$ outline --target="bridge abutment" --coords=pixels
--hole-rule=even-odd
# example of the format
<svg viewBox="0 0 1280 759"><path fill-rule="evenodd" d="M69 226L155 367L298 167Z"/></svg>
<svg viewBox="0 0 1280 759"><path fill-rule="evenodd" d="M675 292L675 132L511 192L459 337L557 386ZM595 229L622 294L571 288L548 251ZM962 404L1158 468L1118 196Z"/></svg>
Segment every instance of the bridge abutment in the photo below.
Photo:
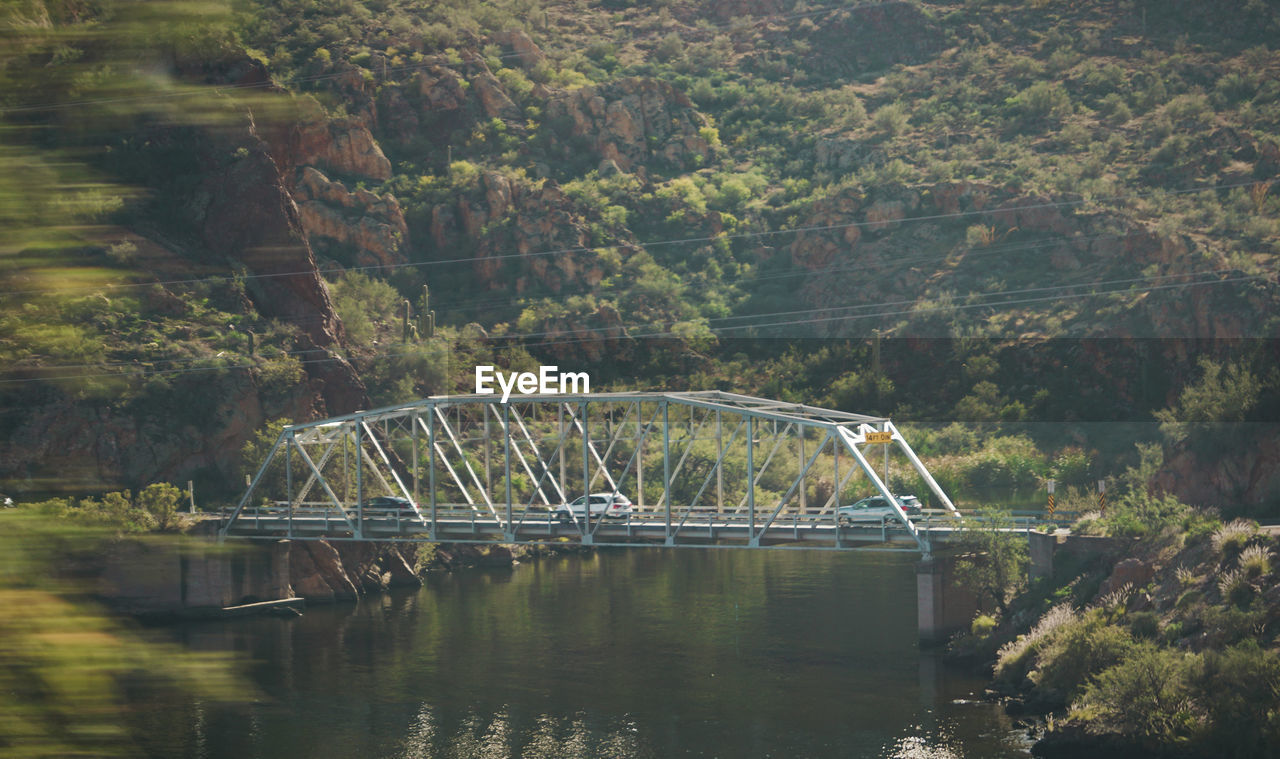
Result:
<svg viewBox="0 0 1280 759"><path fill-rule="evenodd" d="M919 638L923 644L932 645L943 643L952 634L967 627L981 606L978 599L971 591L958 585L954 580L955 557L940 557L936 555L919 561L916 566L918 627Z"/></svg>

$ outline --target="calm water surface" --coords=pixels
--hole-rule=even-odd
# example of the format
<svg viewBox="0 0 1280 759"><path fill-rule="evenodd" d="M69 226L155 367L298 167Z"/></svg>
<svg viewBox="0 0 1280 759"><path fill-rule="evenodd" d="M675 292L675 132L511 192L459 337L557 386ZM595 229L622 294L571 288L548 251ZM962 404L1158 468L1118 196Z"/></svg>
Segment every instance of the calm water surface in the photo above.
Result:
<svg viewBox="0 0 1280 759"><path fill-rule="evenodd" d="M178 700L139 705L136 718L151 756L279 759L340 757L485 759L567 757L871 757L1000 759L1027 756L1026 744L998 708L974 700L982 681L948 669L916 646L913 560L897 555L645 549L529 561L509 571L469 571L433 576L420 592L387 594L358 604L313 607L298 620L255 619L187 625L176 632L195 650L236 651L251 660L250 678L260 690L238 706Z"/></svg>

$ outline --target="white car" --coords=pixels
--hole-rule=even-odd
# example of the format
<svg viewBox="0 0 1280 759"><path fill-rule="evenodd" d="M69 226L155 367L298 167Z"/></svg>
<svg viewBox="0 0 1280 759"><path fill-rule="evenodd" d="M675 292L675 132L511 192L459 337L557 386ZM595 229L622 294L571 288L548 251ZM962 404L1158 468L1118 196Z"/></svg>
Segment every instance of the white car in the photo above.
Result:
<svg viewBox="0 0 1280 759"><path fill-rule="evenodd" d="M841 526L847 526L857 522L871 522L878 523L887 518L897 519L897 514L886 498L881 495L874 495L860 500L851 505L839 508L837 515L837 524ZM897 495L896 499L902 507L908 518L918 516L923 512L919 499L913 495Z"/></svg>
<svg viewBox="0 0 1280 759"><path fill-rule="evenodd" d="M633 512L632 504L626 496L619 493L604 492L590 495L589 511L592 518L611 518L622 519L630 516ZM588 496L581 496L569 504L556 507L552 512L552 517L563 523L585 518L587 511L586 500Z"/></svg>

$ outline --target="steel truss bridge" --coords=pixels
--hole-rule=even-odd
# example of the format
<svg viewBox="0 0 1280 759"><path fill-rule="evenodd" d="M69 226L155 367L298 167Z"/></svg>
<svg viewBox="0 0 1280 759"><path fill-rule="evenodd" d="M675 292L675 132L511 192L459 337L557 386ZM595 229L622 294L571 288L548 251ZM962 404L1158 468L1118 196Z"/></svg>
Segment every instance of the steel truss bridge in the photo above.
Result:
<svg viewBox="0 0 1280 759"><path fill-rule="evenodd" d="M957 528L958 511L889 419L717 391L511 396L505 404L497 395L442 396L283 428L235 509L221 520L221 537L552 544L911 550L930 555L934 543L946 540ZM624 494L634 505L622 519L607 518L588 509L558 517L560 507L588 494ZM891 516L841 525L837 509L876 492L893 504ZM941 506L927 519L909 520L896 496L910 489Z"/></svg>

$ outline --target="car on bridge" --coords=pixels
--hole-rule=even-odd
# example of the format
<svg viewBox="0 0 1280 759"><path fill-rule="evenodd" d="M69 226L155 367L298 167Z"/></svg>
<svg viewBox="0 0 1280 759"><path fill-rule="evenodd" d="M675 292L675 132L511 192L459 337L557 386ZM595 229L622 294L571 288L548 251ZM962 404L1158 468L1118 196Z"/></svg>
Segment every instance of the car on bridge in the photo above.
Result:
<svg viewBox="0 0 1280 759"><path fill-rule="evenodd" d="M878 523L888 518L896 519L897 515L892 506L883 495L874 495L860 500L848 506L839 507L837 514L837 525L846 526L861 522L873 522ZM919 499L913 495L897 495L896 499L902 507L908 518L918 517L923 513Z"/></svg>
<svg viewBox="0 0 1280 759"><path fill-rule="evenodd" d="M362 512L367 516L386 516L393 517L398 515L402 517L415 515L415 508L409 499L398 496L377 496L366 500L362 506Z"/></svg>
<svg viewBox="0 0 1280 759"><path fill-rule="evenodd" d="M605 492L590 494L588 508L587 503L588 496L581 496L568 504L555 507L552 511L552 517L562 523L585 518L589 510L590 516L594 518L608 518L623 519L629 517L633 512L633 505L627 497L620 493Z"/></svg>

